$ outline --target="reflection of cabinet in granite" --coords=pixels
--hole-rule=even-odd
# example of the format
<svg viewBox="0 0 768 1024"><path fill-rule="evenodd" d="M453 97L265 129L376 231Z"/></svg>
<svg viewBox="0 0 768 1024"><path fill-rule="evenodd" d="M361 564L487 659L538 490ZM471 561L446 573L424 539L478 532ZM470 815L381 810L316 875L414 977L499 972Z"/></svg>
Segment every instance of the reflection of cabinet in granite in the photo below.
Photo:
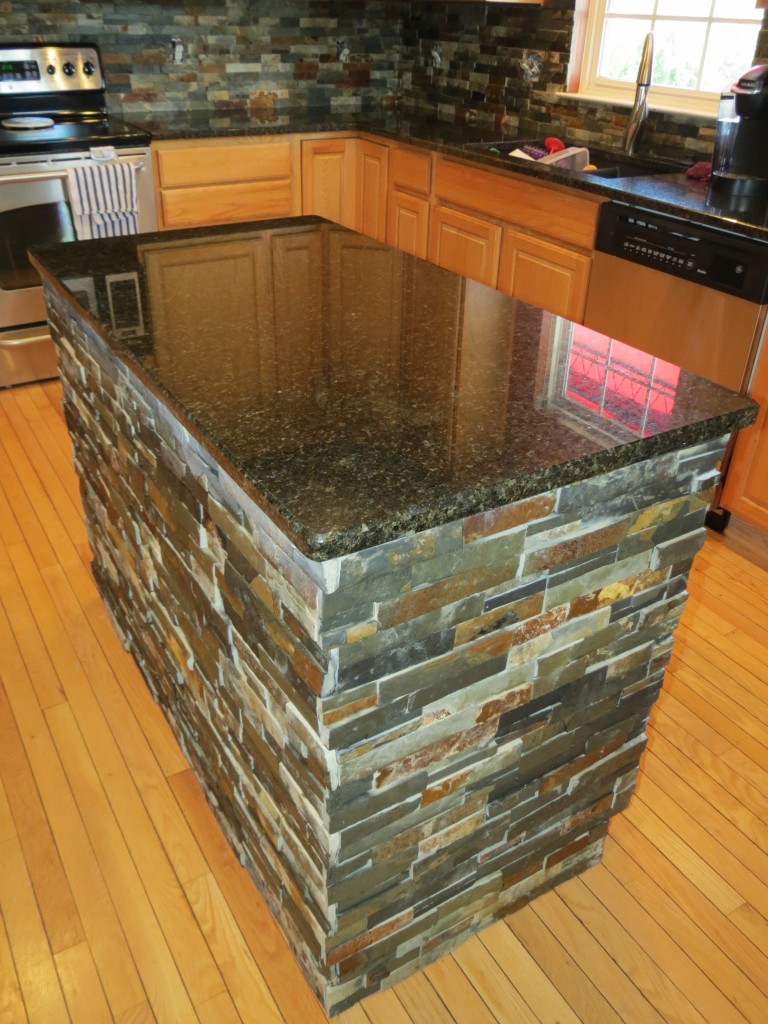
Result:
<svg viewBox="0 0 768 1024"><path fill-rule="evenodd" d="M251 237L188 247L181 243L149 245L142 249L149 296L155 358L165 373L184 373L184 378L174 377L180 396L190 402L209 393L210 365L215 362L217 369L216 379L228 382L228 391L221 400L235 401L238 394L254 389L262 395L274 386L274 360L272 350L273 307L266 283L265 251L258 232Z"/></svg>

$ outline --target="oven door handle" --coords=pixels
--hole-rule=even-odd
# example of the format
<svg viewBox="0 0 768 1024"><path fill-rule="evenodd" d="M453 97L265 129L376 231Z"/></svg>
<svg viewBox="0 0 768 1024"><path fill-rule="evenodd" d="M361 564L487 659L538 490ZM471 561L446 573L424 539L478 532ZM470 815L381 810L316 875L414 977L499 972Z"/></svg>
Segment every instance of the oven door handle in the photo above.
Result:
<svg viewBox="0 0 768 1024"><path fill-rule="evenodd" d="M66 171L41 171L7 175L0 174L0 185L7 184L26 183L31 181L64 180L68 177ZM141 170L144 166L143 160L135 164L136 171Z"/></svg>

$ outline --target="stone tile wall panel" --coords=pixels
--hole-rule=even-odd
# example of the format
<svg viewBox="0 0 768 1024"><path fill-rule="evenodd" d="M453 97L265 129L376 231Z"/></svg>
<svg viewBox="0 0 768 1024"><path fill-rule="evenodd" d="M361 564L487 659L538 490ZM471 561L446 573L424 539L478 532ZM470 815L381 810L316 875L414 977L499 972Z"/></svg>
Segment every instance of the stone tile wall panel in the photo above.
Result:
<svg viewBox="0 0 768 1024"><path fill-rule="evenodd" d="M408 537L342 558L316 564L297 551L226 469L217 467L196 437L174 420L147 388L49 293L51 315L61 354L67 420L72 430L99 586L117 625L184 747L234 848L262 888L309 979L332 1013L443 954L472 932L599 859L608 820L630 799L650 708L658 691L683 603L689 562L702 540L702 517L722 439Z"/></svg>

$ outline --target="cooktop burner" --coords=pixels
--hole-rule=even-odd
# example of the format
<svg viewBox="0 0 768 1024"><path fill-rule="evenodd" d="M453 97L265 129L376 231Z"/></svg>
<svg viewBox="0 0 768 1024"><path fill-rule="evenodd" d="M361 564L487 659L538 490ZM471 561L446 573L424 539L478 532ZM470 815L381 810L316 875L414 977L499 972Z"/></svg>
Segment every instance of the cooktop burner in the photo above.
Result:
<svg viewBox="0 0 768 1024"><path fill-rule="evenodd" d="M6 118L0 121L1 126L10 130L20 130L24 131L45 129L53 126L54 122L53 118L45 116L30 116L20 115Z"/></svg>
<svg viewBox="0 0 768 1024"><path fill-rule="evenodd" d="M0 155L13 156L27 153L31 154L88 149L94 146L109 146L122 147L147 145L150 136L144 131L104 113L98 113L77 118L53 114L46 119L47 124L34 127L8 126L9 119L0 120Z"/></svg>

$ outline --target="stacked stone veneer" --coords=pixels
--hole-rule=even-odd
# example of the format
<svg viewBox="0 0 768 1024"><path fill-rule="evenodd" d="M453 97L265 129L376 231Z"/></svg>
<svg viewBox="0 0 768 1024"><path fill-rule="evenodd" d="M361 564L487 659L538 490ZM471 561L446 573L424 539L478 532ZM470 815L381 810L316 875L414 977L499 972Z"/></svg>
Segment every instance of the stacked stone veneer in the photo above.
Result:
<svg viewBox="0 0 768 1024"><path fill-rule="evenodd" d="M434 959L489 922L599 859L609 818L626 805L633 790L649 710L659 689L685 595L686 574L703 537L703 514L722 444L717 441L663 456L344 557L317 563L304 556L149 390L50 294L50 312L60 345L66 405L94 553L94 568L103 596L209 796L227 836L265 894L311 982L331 1013Z"/></svg>

